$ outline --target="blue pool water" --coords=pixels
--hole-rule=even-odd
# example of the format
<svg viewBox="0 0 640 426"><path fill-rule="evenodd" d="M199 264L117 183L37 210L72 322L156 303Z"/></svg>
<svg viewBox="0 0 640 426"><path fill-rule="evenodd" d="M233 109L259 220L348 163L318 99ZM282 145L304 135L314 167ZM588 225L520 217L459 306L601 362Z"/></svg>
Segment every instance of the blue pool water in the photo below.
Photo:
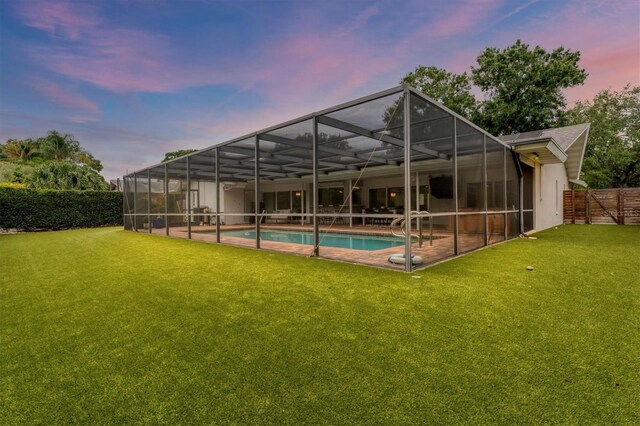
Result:
<svg viewBox="0 0 640 426"><path fill-rule="evenodd" d="M358 250L372 251L405 245L402 239L390 237L374 236L351 234L321 234L320 233L321 246L353 249ZM300 244L309 245L313 245L313 232L289 231L261 231L261 240ZM251 239L256 239L256 234L255 230L238 230L236 231L224 231L221 235L232 237L237 237Z"/></svg>

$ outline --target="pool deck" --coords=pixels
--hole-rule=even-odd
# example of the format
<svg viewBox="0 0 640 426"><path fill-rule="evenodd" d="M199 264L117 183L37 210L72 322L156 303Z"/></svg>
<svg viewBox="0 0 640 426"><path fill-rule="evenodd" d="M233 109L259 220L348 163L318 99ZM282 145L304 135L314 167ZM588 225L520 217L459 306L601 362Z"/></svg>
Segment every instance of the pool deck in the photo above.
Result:
<svg viewBox="0 0 640 426"><path fill-rule="evenodd" d="M391 254L404 254L404 245L372 251L320 246L320 257L354 263L366 264L372 266L404 270L404 265L394 265L387 260ZM434 239L431 244L427 239L420 248L417 242L412 244L412 254L421 256L424 262L415 268L419 268L454 256L453 237L453 232L443 230L433 231ZM359 226L335 225L331 227L322 225L319 227L321 235L328 233L342 233L383 236L390 237L389 226ZM313 252L312 246L300 244L261 240L260 248L275 251L306 256L311 256ZM464 253L481 247L485 244L483 234L459 234L459 252ZM215 226L191 226L193 240L216 243ZM221 232L220 243L251 248L256 246L255 240L239 237L226 236ZM261 225L261 230L312 231L313 227L309 225L269 225ZM186 226L169 228L169 236L180 238L188 238L188 230ZM254 225L221 225L221 231L240 230L255 230ZM501 242L505 238L500 235L489 234L489 243ZM166 229L152 229L152 234L165 235ZM149 232L147 229L139 232Z"/></svg>

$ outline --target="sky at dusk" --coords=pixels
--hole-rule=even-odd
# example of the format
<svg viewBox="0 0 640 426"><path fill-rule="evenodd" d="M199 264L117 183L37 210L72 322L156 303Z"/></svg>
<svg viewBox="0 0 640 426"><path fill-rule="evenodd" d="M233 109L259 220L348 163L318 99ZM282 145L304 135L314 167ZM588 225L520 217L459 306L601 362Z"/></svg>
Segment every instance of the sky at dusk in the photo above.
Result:
<svg viewBox="0 0 640 426"><path fill-rule="evenodd" d="M457 72L469 71L483 47L505 47L518 40L552 49L561 46L582 52L581 64L590 75L583 86L566 91L569 103L590 98L601 89L619 89L628 83L640 86L640 4L637 0L503 1L498 0L454 1L241 1L90 1L76 2L27 0L19 1L1 0L0 5L0 139L38 137L53 129L74 135L105 167L103 174L109 179L160 161L166 151L187 148L202 148L367 94L397 85L402 77L418 65L433 65Z"/></svg>

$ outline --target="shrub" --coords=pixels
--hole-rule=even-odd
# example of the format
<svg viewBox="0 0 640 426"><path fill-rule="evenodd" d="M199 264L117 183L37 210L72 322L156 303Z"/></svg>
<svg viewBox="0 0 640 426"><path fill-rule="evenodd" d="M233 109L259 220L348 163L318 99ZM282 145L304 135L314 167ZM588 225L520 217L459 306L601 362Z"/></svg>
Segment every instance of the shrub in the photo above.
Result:
<svg viewBox="0 0 640 426"><path fill-rule="evenodd" d="M21 189L26 188L26 185L22 183L12 182L0 182L0 188L10 188Z"/></svg>
<svg viewBox="0 0 640 426"><path fill-rule="evenodd" d="M14 228L26 230L55 230L71 228L92 227L111 225L119 225L123 224L122 205L122 193L118 192L98 191L71 191L23 189L0 187L0 228L10 229Z"/></svg>
<svg viewBox="0 0 640 426"><path fill-rule="evenodd" d="M25 178L28 188L39 189L78 190L86 190L103 191L108 189L108 185L103 177L94 170L86 166L76 164L70 161L50 161L41 164L35 167L30 175Z"/></svg>

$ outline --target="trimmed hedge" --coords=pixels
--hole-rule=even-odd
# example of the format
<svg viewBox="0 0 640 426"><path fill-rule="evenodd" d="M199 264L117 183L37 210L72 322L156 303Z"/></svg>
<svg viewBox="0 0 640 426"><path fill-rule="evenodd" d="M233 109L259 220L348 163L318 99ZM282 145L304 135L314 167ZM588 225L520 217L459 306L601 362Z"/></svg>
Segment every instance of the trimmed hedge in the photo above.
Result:
<svg viewBox="0 0 640 426"><path fill-rule="evenodd" d="M95 227L109 225L123 225L123 194L119 192L99 191L71 191L4 188L0 187L0 228L30 230L55 230L72 228Z"/></svg>

